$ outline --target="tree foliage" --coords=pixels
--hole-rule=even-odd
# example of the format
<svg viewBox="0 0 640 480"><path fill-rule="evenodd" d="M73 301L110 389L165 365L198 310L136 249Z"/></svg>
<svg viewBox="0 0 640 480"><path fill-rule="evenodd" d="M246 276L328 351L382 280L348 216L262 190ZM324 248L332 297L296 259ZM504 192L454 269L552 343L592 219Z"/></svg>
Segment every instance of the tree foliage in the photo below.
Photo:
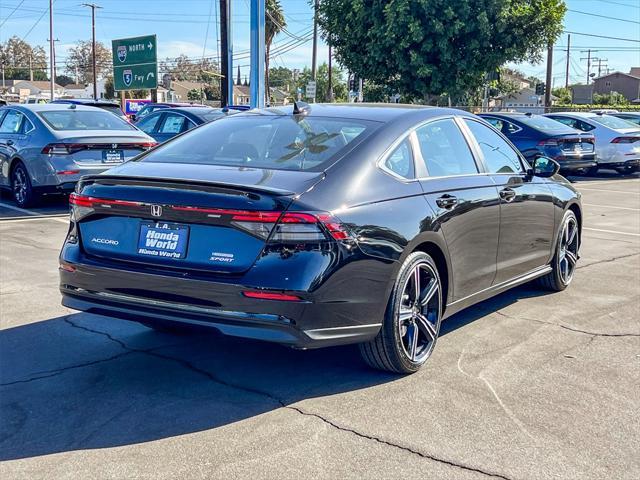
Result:
<svg viewBox="0 0 640 480"><path fill-rule="evenodd" d="M12 36L0 45L0 62L4 67L5 79L30 79L30 65L34 80L44 80L48 79L47 70L47 58L44 48L40 46L33 47L29 44L16 36Z"/></svg>
<svg viewBox="0 0 640 480"><path fill-rule="evenodd" d="M630 103L628 99L622 94L613 90L612 92L603 94L593 93L593 103L598 105L602 105L613 106L613 105L620 106L625 106Z"/></svg>
<svg viewBox="0 0 640 480"><path fill-rule="evenodd" d="M78 83L88 84L93 82L93 74L92 67L93 63L92 48L92 41L81 41L76 42L75 46L69 49L66 64L66 73L73 78L77 78ZM111 50L101 43L97 41L96 46L96 70L98 79L107 77L112 72L112 57Z"/></svg>
<svg viewBox="0 0 640 480"><path fill-rule="evenodd" d="M219 83L219 77L211 73L220 73L218 62L207 58L194 60L183 54L178 57L172 58L168 58L160 62L159 68L160 72L170 74L172 79L178 81L200 81L208 83Z"/></svg>
<svg viewBox="0 0 640 480"><path fill-rule="evenodd" d="M316 102L330 102L329 89L329 81L328 67L327 63L323 63L317 68L316 77ZM347 100L347 87L342 75L342 71L338 68L332 67L332 86L334 94L334 101L338 102ZM312 80L311 70L305 67L298 77L297 87L301 87L304 90L308 82Z"/></svg>
<svg viewBox="0 0 640 480"><path fill-rule="evenodd" d="M486 72L495 70L506 62L539 61L548 43L554 41L562 31L561 24L566 8L562 0L319 0L319 21L324 37L333 47L337 58L344 67L376 84L389 86L406 96L421 100L445 93L454 97L481 86Z"/></svg>

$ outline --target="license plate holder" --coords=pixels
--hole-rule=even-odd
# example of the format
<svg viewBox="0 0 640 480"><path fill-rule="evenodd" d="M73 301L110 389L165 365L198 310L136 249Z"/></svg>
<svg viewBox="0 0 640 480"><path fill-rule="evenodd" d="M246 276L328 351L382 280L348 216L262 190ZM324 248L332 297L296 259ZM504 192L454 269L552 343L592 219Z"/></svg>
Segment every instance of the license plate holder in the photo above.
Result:
<svg viewBox="0 0 640 480"><path fill-rule="evenodd" d="M140 255L158 258L169 259L182 259L186 257L189 235L189 227L186 225L164 222L141 222L140 227L137 252Z"/></svg>
<svg viewBox="0 0 640 480"><path fill-rule="evenodd" d="M124 154L123 150L111 149L109 150L103 150L102 155L102 159L103 163L120 163L124 162Z"/></svg>

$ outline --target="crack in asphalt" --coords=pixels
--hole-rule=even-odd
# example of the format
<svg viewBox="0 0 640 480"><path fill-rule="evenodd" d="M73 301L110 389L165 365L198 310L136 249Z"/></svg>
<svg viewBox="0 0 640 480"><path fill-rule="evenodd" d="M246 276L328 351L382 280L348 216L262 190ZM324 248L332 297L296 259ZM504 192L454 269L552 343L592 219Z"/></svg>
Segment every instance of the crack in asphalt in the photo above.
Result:
<svg viewBox="0 0 640 480"><path fill-rule="evenodd" d="M576 266L576 270L590 267L604 263L608 263L613 262L618 260L632 257L640 255L640 253L635 253L631 254L623 255L606 259L583 265Z"/></svg>
<svg viewBox="0 0 640 480"><path fill-rule="evenodd" d="M506 318L514 320L520 320L529 321L552 326L558 327L570 331L596 337L640 337L640 334L630 333L602 333L594 332L583 330L565 325L542 320L524 317L510 315L505 313L501 311L496 311L495 313Z"/></svg>
<svg viewBox="0 0 640 480"><path fill-rule="evenodd" d="M506 480L512 480L503 475L441 458L374 436L363 433L351 428L341 426L319 414L305 411L299 407L287 405L285 401L266 391L229 382L218 377L212 373L195 365L187 360L160 353L153 351L162 348L167 348L167 346L156 347L148 350L137 349L127 346L126 343L114 337L108 333L82 326L71 321L68 317L64 317L64 321L73 327L104 336L128 351L116 356L112 359L131 353L139 353L149 355L161 359L174 362L189 370L205 377L209 380L224 386L267 398L283 409L290 410L302 415L316 418L339 431L350 433L360 438L372 441L401 450L420 457L453 467L495 478ZM61 374L68 367L55 374ZM104 359L96 363L110 360Z"/></svg>

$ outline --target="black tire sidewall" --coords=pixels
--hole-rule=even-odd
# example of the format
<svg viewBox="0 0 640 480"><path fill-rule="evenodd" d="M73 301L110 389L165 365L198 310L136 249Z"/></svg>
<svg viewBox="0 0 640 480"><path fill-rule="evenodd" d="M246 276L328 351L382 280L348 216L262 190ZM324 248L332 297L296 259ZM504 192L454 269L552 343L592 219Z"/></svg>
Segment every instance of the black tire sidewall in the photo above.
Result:
<svg viewBox="0 0 640 480"><path fill-rule="evenodd" d="M384 327L384 333L387 345L393 345L393 355L396 361L404 372L415 372L430 358L436 343L437 337L431 349L431 353L420 363L414 362L408 358L404 351L397 323L397 318L395 314L398 303L401 301L402 291L408 276L412 273L414 267L420 263L425 263L429 264L436 276L439 286L437 294L439 297L440 311L440 318L442 313L442 285L439 273L436 265L432 258L427 254L423 252L413 252L404 262L399 272L393 288L388 307L385 316ZM438 319L438 325L440 324L441 318Z"/></svg>

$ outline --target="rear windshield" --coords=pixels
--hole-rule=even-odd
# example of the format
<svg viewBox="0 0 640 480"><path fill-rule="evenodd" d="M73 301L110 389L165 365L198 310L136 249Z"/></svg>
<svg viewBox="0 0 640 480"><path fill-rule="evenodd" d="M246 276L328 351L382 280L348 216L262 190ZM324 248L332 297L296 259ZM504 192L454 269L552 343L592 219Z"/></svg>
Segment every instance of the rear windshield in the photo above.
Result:
<svg viewBox="0 0 640 480"><path fill-rule="evenodd" d="M225 116L225 113L221 111L216 111L212 112L208 112L203 114L198 114L204 121L208 122L222 117Z"/></svg>
<svg viewBox="0 0 640 480"><path fill-rule="evenodd" d="M123 113L119 106L115 105L94 105L99 108L117 115L123 115Z"/></svg>
<svg viewBox="0 0 640 480"><path fill-rule="evenodd" d="M599 115L594 117L591 117L591 119L610 128L615 129L630 129L634 128L634 125L630 125L628 121L609 115Z"/></svg>
<svg viewBox="0 0 640 480"><path fill-rule="evenodd" d="M57 111L46 111L38 112L38 115L52 128L59 131L72 130L116 130L125 131L136 130L129 123L114 115L112 113L97 109L95 110L81 110L68 109Z"/></svg>
<svg viewBox="0 0 640 480"><path fill-rule="evenodd" d="M524 124L530 127L543 132L560 134L565 133L575 133L576 130L560 122L547 117L534 115L532 116L526 116L518 117L518 120Z"/></svg>
<svg viewBox="0 0 640 480"><path fill-rule="evenodd" d="M177 138L154 150L139 160L149 162L205 164L291 170L320 170L330 165L350 142L368 136L379 124L375 122L337 118L290 116L255 115L235 115L205 125Z"/></svg>

